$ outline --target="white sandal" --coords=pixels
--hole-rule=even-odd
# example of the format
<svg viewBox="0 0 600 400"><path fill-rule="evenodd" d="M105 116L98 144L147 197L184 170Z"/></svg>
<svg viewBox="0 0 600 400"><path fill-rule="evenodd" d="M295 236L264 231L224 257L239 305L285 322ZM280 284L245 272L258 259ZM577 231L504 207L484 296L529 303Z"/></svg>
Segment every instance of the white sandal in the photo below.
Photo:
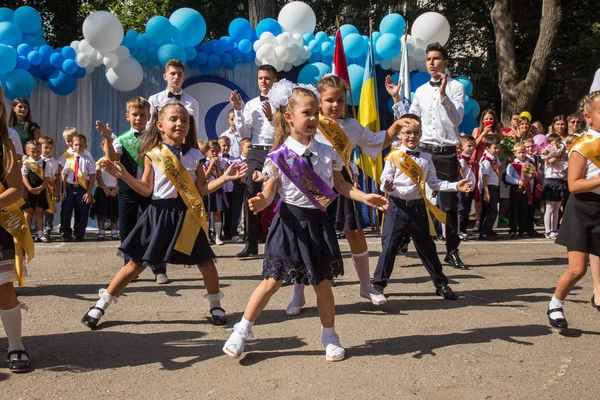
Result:
<svg viewBox="0 0 600 400"><path fill-rule="evenodd" d="M331 362L342 361L345 357L345 349L341 345L339 341L339 335L335 334L328 336L322 336L321 340L322 344L326 347L326 360Z"/></svg>
<svg viewBox="0 0 600 400"><path fill-rule="evenodd" d="M369 300L375 305L380 305L384 304L388 301L387 300L384 295L375 291L375 289L371 289L376 293L369 293L365 291L364 291L361 286L360 291L360 297Z"/></svg>
<svg viewBox="0 0 600 400"><path fill-rule="evenodd" d="M301 304L300 306L296 306L288 305L285 311L287 316L298 316L301 312L301 311L305 304L305 299L303 299Z"/></svg>
<svg viewBox="0 0 600 400"><path fill-rule="evenodd" d="M223 348L224 353L231 357L238 359L242 354L244 350L245 344L246 339L254 337L251 331L244 329L239 327L239 323L234 326L233 331L228 339L225 344Z"/></svg>

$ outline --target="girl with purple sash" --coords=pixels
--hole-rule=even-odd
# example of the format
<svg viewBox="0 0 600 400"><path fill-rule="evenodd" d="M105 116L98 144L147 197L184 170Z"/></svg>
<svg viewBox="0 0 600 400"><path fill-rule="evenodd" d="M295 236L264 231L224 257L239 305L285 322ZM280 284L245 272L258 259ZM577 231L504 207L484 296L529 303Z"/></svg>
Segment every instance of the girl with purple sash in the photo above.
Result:
<svg viewBox="0 0 600 400"><path fill-rule="evenodd" d="M274 84L269 94L269 101L278 110L275 117L276 129L274 148L268 155L262 172L269 177L261 193L249 200L249 207L256 214L272 203L276 191L280 195L282 202L269 231L265 246L262 281L252 294L241 321L235 325L232 333L222 349L229 356L239 358L243 352L245 340L252 338L252 327L266 305L284 282L314 286L322 328L321 342L326 347L326 361L338 361L344 359L345 351L334 328L335 306L331 284L331 279L343 274L343 263L334 227L326 215L326 208L337 196L333 188L340 194L382 210L387 209L388 201L378 194L366 194L344 180L341 173L344 166L342 160L331 146L319 142L314 138L319 120L319 109L318 94L312 87L299 87L286 80Z"/></svg>

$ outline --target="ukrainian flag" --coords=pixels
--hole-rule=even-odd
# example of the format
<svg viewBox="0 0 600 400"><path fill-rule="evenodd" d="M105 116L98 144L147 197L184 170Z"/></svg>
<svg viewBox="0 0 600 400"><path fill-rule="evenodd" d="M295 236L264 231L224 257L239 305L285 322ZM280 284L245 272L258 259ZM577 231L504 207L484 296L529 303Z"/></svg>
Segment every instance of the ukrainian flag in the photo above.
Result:
<svg viewBox="0 0 600 400"><path fill-rule="evenodd" d="M378 111L376 84L374 65L373 47L371 42L369 54L367 58L363 79L363 84L361 92L358 114L358 122L374 132L380 132L380 121ZM360 156L357 160L357 165L370 177L375 181L378 186L383 167L382 156L380 153L375 161L361 152Z"/></svg>

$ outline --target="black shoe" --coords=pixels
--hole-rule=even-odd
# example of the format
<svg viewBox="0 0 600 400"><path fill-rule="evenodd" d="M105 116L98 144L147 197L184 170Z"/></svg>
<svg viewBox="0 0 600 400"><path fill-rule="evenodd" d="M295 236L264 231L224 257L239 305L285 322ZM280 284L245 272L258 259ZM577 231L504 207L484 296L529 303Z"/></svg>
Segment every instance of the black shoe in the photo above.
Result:
<svg viewBox="0 0 600 400"><path fill-rule="evenodd" d="M465 265L463 261L461 259L458 253L458 251L452 251L448 253L447 253L444 259L444 261L454 268L455 268L463 270L469 270L469 267Z"/></svg>
<svg viewBox="0 0 600 400"><path fill-rule="evenodd" d="M594 308L599 311L600 311L600 306L598 306L595 302L595 295L593 295L591 299L591 303Z"/></svg>
<svg viewBox="0 0 600 400"><path fill-rule="evenodd" d="M71 237L63 237L63 241L66 242L72 242L73 240L73 238Z"/></svg>
<svg viewBox="0 0 600 400"><path fill-rule="evenodd" d="M221 311L221 312L225 313L224 309L220 307L214 307L210 309L210 311L212 324L218 326L225 325L227 322L226 316L222 316L214 314L213 312L217 310Z"/></svg>
<svg viewBox="0 0 600 400"><path fill-rule="evenodd" d="M458 300L458 297L452 290L449 286L446 285L436 289L436 294L443 297L446 300Z"/></svg>
<svg viewBox="0 0 600 400"><path fill-rule="evenodd" d="M82 242L84 241L84 237L82 236L77 236L79 237L75 237L74 240L76 242Z"/></svg>
<svg viewBox="0 0 600 400"><path fill-rule="evenodd" d="M378 292L383 295L384 293L384 287L380 285L376 284L373 284L372 286L374 290Z"/></svg>
<svg viewBox="0 0 600 400"><path fill-rule="evenodd" d="M529 237L534 238L539 237L540 235L537 231L533 230L528 232Z"/></svg>
<svg viewBox="0 0 600 400"><path fill-rule="evenodd" d="M549 320L550 325L555 328L562 329L567 329L568 327L568 323L565 318L561 318L555 319L550 318L550 314L557 311L563 312L563 316L564 314L562 306L561 308L557 308L549 309L547 312Z"/></svg>
<svg viewBox="0 0 600 400"><path fill-rule="evenodd" d="M100 320L89 316L88 312L86 312L86 314L82 317L81 321L84 325L93 330L98 324ZM101 312L103 316L105 312L102 308L94 306L89 308L91 309L89 310L95 309Z"/></svg>
<svg viewBox="0 0 600 400"><path fill-rule="evenodd" d="M237 255L236 253L236 257L241 258L248 257L254 255L258 255L258 249L255 247L248 244L246 244L245 248L240 252Z"/></svg>
<svg viewBox="0 0 600 400"><path fill-rule="evenodd" d="M499 235L497 232L493 231L491 231L489 235L493 237L498 237Z"/></svg>
<svg viewBox="0 0 600 400"><path fill-rule="evenodd" d="M28 352L24 350L15 350L8 352L7 357L9 364L9 370L14 373L22 373L30 371L30 357ZM11 356L16 354L17 358L11 360ZM26 359L23 358L25 355Z"/></svg>
<svg viewBox="0 0 600 400"><path fill-rule="evenodd" d="M491 235L481 234L479 236L479 240L484 241L496 241L497 239L497 237Z"/></svg>

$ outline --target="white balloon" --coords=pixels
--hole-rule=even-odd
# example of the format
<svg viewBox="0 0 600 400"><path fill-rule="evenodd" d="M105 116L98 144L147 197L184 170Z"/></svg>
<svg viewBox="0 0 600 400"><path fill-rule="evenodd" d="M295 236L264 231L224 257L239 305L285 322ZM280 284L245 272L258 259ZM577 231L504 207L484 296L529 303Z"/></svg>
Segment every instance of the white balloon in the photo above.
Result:
<svg viewBox="0 0 600 400"><path fill-rule="evenodd" d="M93 53L95 49L87 42L88 41L84 39L79 42L79 52L86 54L88 54L88 55Z"/></svg>
<svg viewBox="0 0 600 400"><path fill-rule="evenodd" d="M290 55L290 52L288 48L283 46L277 46L275 49L275 55L278 60L286 61Z"/></svg>
<svg viewBox="0 0 600 400"><path fill-rule="evenodd" d="M105 75L107 80L114 89L125 92L133 90L140 86L143 80L143 70L138 61L131 57L121 60L115 68L107 68Z"/></svg>
<svg viewBox="0 0 600 400"><path fill-rule="evenodd" d="M412 55L415 60L420 62L425 60L426 58L426 54L425 50L419 47L418 47L416 48L415 48L412 54Z"/></svg>
<svg viewBox="0 0 600 400"><path fill-rule="evenodd" d="M103 64L108 68L114 68L118 65L119 61L119 59L115 53L106 53L104 56L103 60Z"/></svg>
<svg viewBox="0 0 600 400"><path fill-rule="evenodd" d="M259 39L263 44L267 44L276 45L277 43L277 39L272 33L267 31L262 33Z"/></svg>
<svg viewBox="0 0 600 400"><path fill-rule="evenodd" d="M260 39L256 41L255 41L253 45L253 49L256 53L260 47L264 44L266 44L266 43L260 40Z"/></svg>
<svg viewBox="0 0 600 400"><path fill-rule="evenodd" d="M437 42L444 46L447 42L450 35L450 26L446 18L441 14L434 12L428 12L419 16L414 22L411 29L411 33L414 39L417 47L426 48L429 44Z"/></svg>
<svg viewBox="0 0 600 400"><path fill-rule="evenodd" d="M298 46L302 46L303 44L303 35L299 33L293 33L292 36L292 43L298 45Z"/></svg>
<svg viewBox="0 0 600 400"><path fill-rule="evenodd" d="M97 68L92 65L89 65L85 67L86 73L87 74L91 73L96 69L94 68Z"/></svg>
<svg viewBox="0 0 600 400"><path fill-rule="evenodd" d="M262 46L261 46L256 53L256 58L261 59L273 58L274 54L274 47L270 44L266 44Z"/></svg>
<svg viewBox="0 0 600 400"><path fill-rule="evenodd" d="M423 72L427 72L427 67L425 62L420 62L422 63L419 63L417 67L418 71Z"/></svg>
<svg viewBox="0 0 600 400"><path fill-rule="evenodd" d="M283 71L288 72L292 69L293 65L294 64L289 63L285 63L287 64L284 64Z"/></svg>
<svg viewBox="0 0 600 400"><path fill-rule="evenodd" d="M284 47L288 47L292 44L292 40L291 35L289 32L284 32L277 36L277 44Z"/></svg>
<svg viewBox="0 0 600 400"><path fill-rule="evenodd" d="M76 40L75 40L71 42L70 47L74 49L77 52L79 52L79 47L80 41Z"/></svg>
<svg viewBox="0 0 600 400"><path fill-rule="evenodd" d="M298 54L299 48L298 46L294 47L290 47L288 50L288 55L284 61L287 63L292 63L298 58Z"/></svg>
<svg viewBox="0 0 600 400"><path fill-rule="evenodd" d="M97 60L101 63L103 62L104 56L101 52L97 51L95 51L95 55Z"/></svg>
<svg viewBox="0 0 600 400"><path fill-rule="evenodd" d="M124 46L119 46L115 51L116 56L121 60L121 59L125 59L129 57L130 56L130 52L128 48Z"/></svg>
<svg viewBox="0 0 600 400"><path fill-rule="evenodd" d="M308 46L302 46L299 54L300 54L301 57L306 60L307 59L311 57L312 53L312 52Z"/></svg>
<svg viewBox="0 0 600 400"><path fill-rule="evenodd" d="M298 57L297 59L292 62L292 65L296 67L301 65L305 63L306 60L301 58L302 57Z"/></svg>
<svg viewBox="0 0 600 400"><path fill-rule="evenodd" d="M90 59L89 64L95 67L97 67L103 64L103 61L104 57L96 50L95 49L93 53L89 55Z"/></svg>
<svg viewBox="0 0 600 400"><path fill-rule="evenodd" d="M85 19L82 28L84 37L91 46L102 52L109 52L115 50L123 40L124 34L123 26L117 17L112 13L105 11L95 11Z"/></svg>
<svg viewBox="0 0 600 400"><path fill-rule="evenodd" d="M90 62L90 58L89 55L83 53L79 53L76 57L76 61L77 65L84 68L88 66Z"/></svg>
<svg viewBox="0 0 600 400"><path fill-rule="evenodd" d="M281 10L278 16L278 21L284 31L301 34L310 33L314 32L316 25L316 15L310 6L300 1L293 1L284 6Z"/></svg>

